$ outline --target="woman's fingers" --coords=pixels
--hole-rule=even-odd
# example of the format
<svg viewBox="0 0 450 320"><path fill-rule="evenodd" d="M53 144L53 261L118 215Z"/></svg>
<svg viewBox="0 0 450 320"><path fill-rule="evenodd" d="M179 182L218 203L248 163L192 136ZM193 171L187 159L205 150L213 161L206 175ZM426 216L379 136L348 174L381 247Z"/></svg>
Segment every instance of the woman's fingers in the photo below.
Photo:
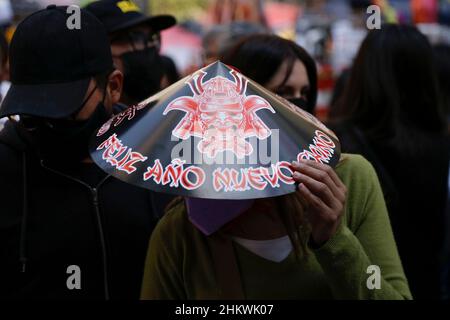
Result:
<svg viewBox="0 0 450 320"><path fill-rule="evenodd" d="M313 239L314 243L320 245L327 241L336 232L341 216L339 213L340 211L331 209L318 197L311 192L305 184L301 183L298 187L298 191L308 205L307 213L306 217L311 225L311 238Z"/></svg>
<svg viewBox="0 0 450 320"><path fill-rule="evenodd" d="M299 183L304 184L314 195L319 197L328 207L334 207L335 205L336 198L330 189L328 185L309 176L305 174L295 171L293 175L294 180Z"/></svg>
<svg viewBox="0 0 450 320"><path fill-rule="evenodd" d="M340 201L344 202L346 198L346 194L347 190L345 186L337 175L333 168L328 165L315 162L311 160L301 160L301 163L295 162L292 164L293 168L301 173L309 175L315 179L327 184L333 193Z"/></svg>
<svg viewBox="0 0 450 320"><path fill-rule="evenodd" d="M328 240L336 231L344 211L346 196L346 188L332 168L330 166L310 161L301 161L300 163L292 162L293 176L294 180L299 184L298 191L308 205L307 211L312 230L311 236L316 243L322 243Z"/></svg>
<svg viewBox="0 0 450 320"><path fill-rule="evenodd" d="M309 189L305 184L301 183L300 183L298 187L298 192L303 196L307 203L309 208L313 207L315 209L319 212L325 212L329 210L328 206L317 196L312 192Z"/></svg>
<svg viewBox="0 0 450 320"><path fill-rule="evenodd" d="M305 163L313 167L323 170L328 173L333 180L336 184L337 186L341 187L345 186L337 175L335 171L329 165L310 160L301 159L300 161L301 163Z"/></svg>
<svg viewBox="0 0 450 320"><path fill-rule="evenodd" d="M300 163L294 162L292 166L295 170L299 172L325 184L329 187L331 191L334 195L336 197L340 200L342 200L343 193L332 179L328 173L323 169L319 169L309 165L308 163Z"/></svg>

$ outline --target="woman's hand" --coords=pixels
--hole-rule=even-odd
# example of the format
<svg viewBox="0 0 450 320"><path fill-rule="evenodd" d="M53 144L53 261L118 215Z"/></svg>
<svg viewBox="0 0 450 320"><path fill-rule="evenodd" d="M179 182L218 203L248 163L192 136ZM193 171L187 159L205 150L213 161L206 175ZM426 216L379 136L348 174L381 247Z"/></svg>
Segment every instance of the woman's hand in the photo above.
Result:
<svg viewBox="0 0 450 320"><path fill-rule="evenodd" d="M335 172L330 166L309 160L301 160L300 163L294 161L291 166L294 171L293 178L298 184L298 191L306 201L307 208L306 211L307 217L312 227L311 234L312 239L315 245L319 246L323 244L335 234L343 215L347 189Z"/></svg>

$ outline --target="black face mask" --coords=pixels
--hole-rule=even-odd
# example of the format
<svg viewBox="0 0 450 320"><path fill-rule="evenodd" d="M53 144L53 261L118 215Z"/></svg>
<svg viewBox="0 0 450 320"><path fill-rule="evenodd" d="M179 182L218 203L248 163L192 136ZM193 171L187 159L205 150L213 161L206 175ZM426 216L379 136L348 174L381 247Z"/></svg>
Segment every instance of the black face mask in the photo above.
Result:
<svg viewBox="0 0 450 320"><path fill-rule="evenodd" d="M287 100L298 107L310 113L313 111L309 104L306 100L306 99L299 97L301 98L288 98Z"/></svg>
<svg viewBox="0 0 450 320"><path fill-rule="evenodd" d="M37 120L33 119L27 120L23 120L25 127L30 127L30 120L34 122L33 129L26 129L27 133L35 147L41 159L52 163L64 165L76 164L89 157L89 152L88 147L90 138L98 128L102 126L111 116L107 111L103 103L104 102L100 102L89 119L81 121L62 119L55 120L51 119L41 119Z"/></svg>
<svg viewBox="0 0 450 320"><path fill-rule="evenodd" d="M128 52L120 56L124 65L124 79L123 90L126 96L131 100L129 103L134 104L147 98L158 92L160 89L163 72L162 60L156 48L148 48L143 50Z"/></svg>

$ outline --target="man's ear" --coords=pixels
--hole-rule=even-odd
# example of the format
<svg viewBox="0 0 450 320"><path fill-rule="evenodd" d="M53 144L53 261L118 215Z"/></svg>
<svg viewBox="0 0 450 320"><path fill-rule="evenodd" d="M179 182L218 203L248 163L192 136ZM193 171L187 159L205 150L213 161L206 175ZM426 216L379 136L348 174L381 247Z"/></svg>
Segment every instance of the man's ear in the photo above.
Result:
<svg viewBox="0 0 450 320"><path fill-rule="evenodd" d="M123 74L118 70L114 70L109 76L108 80L108 84L107 88L108 92L108 97L109 95L111 105L118 103L121 97L123 85Z"/></svg>

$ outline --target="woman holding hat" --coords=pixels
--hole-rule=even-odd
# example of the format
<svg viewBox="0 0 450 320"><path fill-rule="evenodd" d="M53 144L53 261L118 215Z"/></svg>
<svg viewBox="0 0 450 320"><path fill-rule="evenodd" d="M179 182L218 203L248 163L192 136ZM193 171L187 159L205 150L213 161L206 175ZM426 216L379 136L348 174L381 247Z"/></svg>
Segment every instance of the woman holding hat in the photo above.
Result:
<svg viewBox="0 0 450 320"><path fill-rule="evenodd" d="M294 193L279 197L255 200L250 208L208 237L190 221L187 212L189 201L180 198L168 211L154 231L151 239L146 264L142 292L142 299L382 299L412 299L397 251L381 189L374 168L361 156L343 154L335 170L326 165L308 161L293 164L294 178L298 183L298 190ZM229 200L216 200L210 207L211 211L217 210Z"/></svg>
<svg viewBox="0 0 450 320"><path fill-rule="evenodd" d="M342 154L336 167L298 157L299 162L293 162L290 166L292 177L297 186L293 192L279 196L263 197L257 199L227 200L200 199L189 196L175 200L169 207L151 237L145 268L141 298L146 299L412 299L398 254L383 196L376 173L371 165L362 156ZM303 121L301 117L293 119L294 113L285 113L293 124ZM271 101L267 91L257 86L264 96ZM290 143L280 143L281 149ZM278 108L277 116L284 110Z"/></svg>

